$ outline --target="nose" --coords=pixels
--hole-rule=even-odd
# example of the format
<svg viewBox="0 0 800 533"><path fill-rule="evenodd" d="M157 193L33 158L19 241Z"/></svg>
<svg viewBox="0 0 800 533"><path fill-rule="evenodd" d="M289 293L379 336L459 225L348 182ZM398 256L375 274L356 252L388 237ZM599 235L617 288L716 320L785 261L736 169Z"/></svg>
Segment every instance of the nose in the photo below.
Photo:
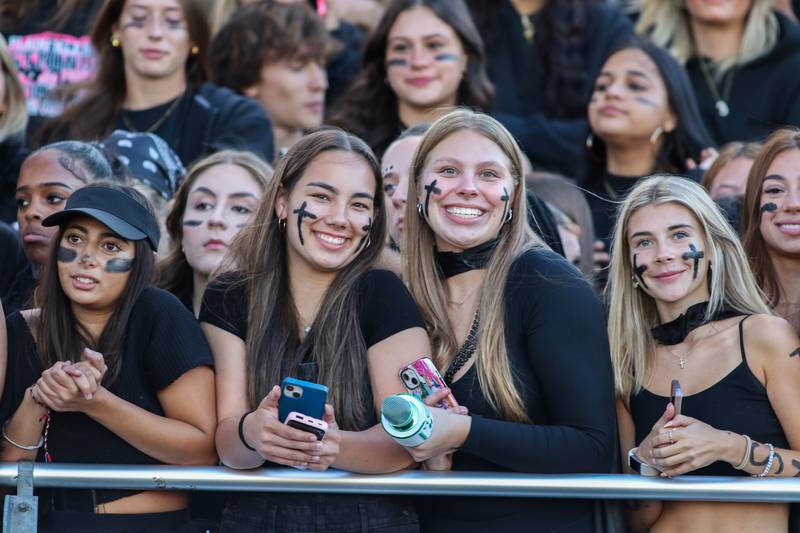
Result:
<svg viewBox="0 0 800 533"><path fill-rule="evenodd" d="M793 212L800 210L800 185L790 189L783 204L783 210Z"/></svg>
<svg viewBox="0 0 800 533"><path fill-rule="evenodd" d="M342 201L331 204L325 218L326 224L340 228L346 227L347 223L347 202Z"/></svg>
<svg viewBox="0 0 800 533"><path fill-rule="evenodd" d="M616 80L609 83L606 87L605 94L607 98L617 98L621 97L623 90L623 84L621 80Z"/></svg>
<svg viewBox="0 0 800 533"><path fill-rule="evenodd" d="M227 227L227 223L224 216L225 212L225 202L219 202L210 213L209 216L208 223L209 227L215 227L223 229Z"/></svg>
<svg viewBox="0 0 800 533"><path fill-rule="evenodd" d="M456 193L461 197L468 198L472 198L478 195L478 191L476 186L475 177L471 171L461 173Z"/></svg>
<svg viewBox="0 0 800 533"><path fill-rule="evenodd" d="M80 265L90 268L96 266L96 260L92 254L84 252L80 257L79 262Z"/></svg>
<svg viewBox="0 0 800 533"><path fill-rule="evenodd" d="M668 263L672 262L676 258L676 254L671 245L664 241L659 240L656 244L656 254L655 261L662 263Z"/></svg>
<svg viewBox="0 0 800 533"><path fill-rule="evenodd" d="M310 64L310 68L311 72L309 81L311 90L315 92L323 92L327 90L328 86L327 71L317 63L312 61Z"/></svg>
<svg viewBox="0 0 800 533"><path fill-rule="evenodd" d="M150 15L146 23L147 27L148 38L155 40L160 40L163 36L163 25L164 23L161 17L154 15Z"/></svg>
<svg viewBox="0 0 800 533"><path fill-rule="evenodd" d="M428 66L431 62L431 54L424 46L420 45L418 46L414 46L412 50L411 61L411 66L414 68L423 68Z"/></svg>
<svg viewBox="0 0 800 533"><path fill-rule="evenodd" d="M21 209L24 219L29 222L36 220L42 220L45 216L42 207L41 202L37 201L37 199L32 199L30 203L25 207Z"/></svg>
<svg viewBox="0 0 800 533"><path fill-rule="evenodd" d="M393 204L396 208L404 208L406 201L408 189L408 181L407 177L402 177L399 181L395 190L391 196L391 200Z"/></svg>

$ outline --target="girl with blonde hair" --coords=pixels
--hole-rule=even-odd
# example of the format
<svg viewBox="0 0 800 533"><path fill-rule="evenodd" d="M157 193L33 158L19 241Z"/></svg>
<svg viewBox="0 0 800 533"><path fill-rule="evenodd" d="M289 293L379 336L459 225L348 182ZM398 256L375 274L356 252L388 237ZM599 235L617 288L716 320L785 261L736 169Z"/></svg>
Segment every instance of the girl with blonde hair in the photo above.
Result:
<svg viewBox="0 0 800 533"><path fill-rule="evenodd" d="M800 78L796 75L800 62L800 28L783 14L775 11L772 0L733 0L725 2L710 2L703 0L633 0L641 12L636 29L640 35L645 35L655 44L669 50L681 64L685 65L695 91L702 115L716 143L720 145L733 141L754 141L763 138L774 128L785 124L800 125L800 106L794 97L800 90ZM772 87L781 87L780 91L773 91Z"/></svg>
<svg viewBox="0 0 800 533"><path fill-rule="evenodd" d="M458 401L469 409L470 417L431 407L435 430L432 439L409 452L420 462L452 453L452 469L548 473L609 472L612 468L615 432L611 390L612 382L602 308L581 273L560 256L545 247L531 229L525 217L527 206L520 150L509 132L492 117L467 110L456 110L437 120L423 137L413 159L405 218L404 276L419 307L433 343L433 358ZM432 509L421 514L424 530L461 530L478 521L482 529L584 531L593 530L594 503L590 501L495 499L484 501L449 499L429 499ZM580 394L564 394L570 390L581 390Z"/></svg>
<svg viewBox="0 0 800 533"><path fill-rule="evenodd" d="M645 476L714 475L795 476L800 470L800 421L793 412L800 398L800 339L784 320L771 315L754 280L738 237L702 187L679 177L658 174L636 185L619 209L607 292L610 302L608 331L614 368L621 446L628 468ZM647 502L629 512L632 530L705 531L718 530L787 531L789 505L754 503L671 502ZM683 393L682 402L670 402L672 380L678 380Z"/></svg>

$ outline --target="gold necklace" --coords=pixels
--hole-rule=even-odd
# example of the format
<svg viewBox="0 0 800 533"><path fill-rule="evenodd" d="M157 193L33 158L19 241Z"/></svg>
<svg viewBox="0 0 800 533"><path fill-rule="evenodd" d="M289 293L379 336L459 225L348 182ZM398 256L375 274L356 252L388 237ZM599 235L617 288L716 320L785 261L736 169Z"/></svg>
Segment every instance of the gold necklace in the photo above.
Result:
<svg viewBox="0 0 800 533"><path fill-rule="evenodd" d="M169 107L156 122L144 131L144 133L152 133L159 129L177 108L186 93L185 92L175 99ZM122 120L129 132L139 132L139 130L132 124L127 116L126 111L122 109Z"/></svg>
<svg viewBox="0 0 800 533"><path fill-rule="evenodd" d="M691 354L699 344L702 341L706 339L715 334L721 332L711 323L708 324L712 329L712 331L694 342L693 347L683 354L678 354L673 351L668 345L663 345L667 350L673 357L677 358L679 362L679 366L681 370L685 369L686 361Z"/></svg>
<svg viewBox="0 0 800 533"><path fill-rule="evenodd" d="M730 108L727 102L731 94L735 67L731 67L724 77L723 80L724 85L722 94L719 93L717 86L711 75L706 59L702 57L698 56L701 71L705 82L714 100L718 115L723 118L730 114Z"/></svg>
<svg viewBox="0 0 800 533"><path fill-rule="evenodd" d="M481 285L480 283L476 288L469 292L463 299L459 301L447 299L448 304L450 304L460 306L462 305L472 296L480 289Z"/></svg>

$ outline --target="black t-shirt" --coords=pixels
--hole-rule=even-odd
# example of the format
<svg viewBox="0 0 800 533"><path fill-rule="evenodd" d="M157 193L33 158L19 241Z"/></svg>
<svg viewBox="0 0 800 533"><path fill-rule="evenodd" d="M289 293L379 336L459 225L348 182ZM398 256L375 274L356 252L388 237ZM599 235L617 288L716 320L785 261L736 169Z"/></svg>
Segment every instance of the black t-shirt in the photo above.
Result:
<svg viewBox="0 0 800 533"><path fill-rule="evenodd" d="M450 387L457 401L469 409L472 420L470 432L464 444L453 456L453 471L508 471L545 474L568 473L610 473L615 463L616 429L612 372L604 312L591 287L576 268L554 252L542 248L531 250L515 261L510 270L505 290L505 319L506 347L515 381L532 424L507 422L487 401L481 390L474 365ZM591 531L595 505L591 500L441 497L424 499L431 509L420 513L424 529L432 531Z"/></svg>
<svg viewBox="0 0 800 533"><path fill-rule="evenodd" d="M123 362L118 377L107 389L115 395L156 415L165 416L156 394L194 367L213 364L209 346L202 331L194 318L176 298L166 291L149 286L143 290L132 311L126 332L122 357ZM48 438L48 448L54 462L102 464L160 464L158 460L139 450L105 427L84 414L75 412L52 412ZM43 370L39 364L33 337L25 319L17 312L7 318L8 340L8 363L5 387L0 405L0 419L7 420L15 413L28 387L35 383ZM120 491L101 491L110 493L102 500L109 501L120 497ZM36 461L45 461L41 448Z"/></svg>
<svg viewBox="0 0 800 533"><path fill-rule="evenodd" d="M414 301L407 289L396 275L386 270L371 270L364 275L358 284L356 296L359 300L358 316L362 334L367 348L399 332L416 327L425 328L424 323ZM246 341L247 335L247 316L248 308L247 287L239 273L227 273L210 282L204 294L199 320L220 328ZM369 394L365 406L365 412L374 413L371 394ZM372 417L369 423L363 430L377 422ZM336 384L325 383L329 388ZM364 368L365 375L368 369Z"/></svg>

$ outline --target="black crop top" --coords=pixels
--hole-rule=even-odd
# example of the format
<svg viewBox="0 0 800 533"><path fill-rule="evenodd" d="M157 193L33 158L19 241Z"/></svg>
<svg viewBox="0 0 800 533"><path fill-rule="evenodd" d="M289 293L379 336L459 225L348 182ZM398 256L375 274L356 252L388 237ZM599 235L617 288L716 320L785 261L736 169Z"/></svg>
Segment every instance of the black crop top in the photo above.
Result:
<svg viewBox="0 0 800 533"><path fill-rule="evenodd" d="M746 317L739 322L739 337L742 360L739 365L714 385L694 394L682 397L682 413L708 424L717 429L748 435L755 441L772 444L779 448L789 448L788 442L778 419L770 403L766 389L753 374L747 362L743 338L743 324ZM650 432L654 423L662 414L670 398L656 395L643 388L639 393L632 396L630 402L631 413L636 429L636 441L637 447ZM748 473L734 468L726 462L718 461L703 468L691 472L687 475L744 476Z"/></svg>
<svg viewBox="0 0 800 533"><path fill-rule="evenodd" d="M194 367L213 364L212 356L206 339L196 320L174 296L163 290L148 286L143 290L134 306L126 331L120 372L117 378L107 389L115 395L143 409L160 416L165 416L156 394ZM48 440L48 448L54 462L61 463L116 464L159 464L159 461L139 450L105 427L84 414L77 412L52 412ZM7 318L8 340L8 362L5 387L0 405L0 416L3 422L13 416L21 402L27 388L36 382L41 373L33 337L25 319L18 311ZM110 491L95 491L94 503L104 503L132 493L127 491ZM44 451L40 448L37 461L44 462Z"/></svg>

